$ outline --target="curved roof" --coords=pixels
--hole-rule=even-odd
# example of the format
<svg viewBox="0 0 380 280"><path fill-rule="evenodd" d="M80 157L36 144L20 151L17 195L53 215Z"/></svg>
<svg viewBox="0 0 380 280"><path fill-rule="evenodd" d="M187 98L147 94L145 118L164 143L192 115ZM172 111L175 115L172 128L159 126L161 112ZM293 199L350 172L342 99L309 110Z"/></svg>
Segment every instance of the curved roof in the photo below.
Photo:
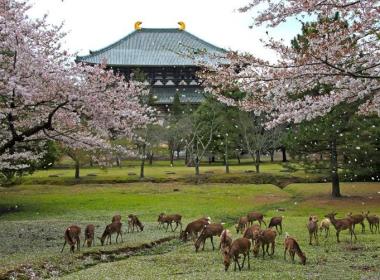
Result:
<svg viewBox="0 0 380 280"><path fill-rule="evenodd" d="M207 42L199 38L184 30L176 29L167 29L143 28L139 30L136 30L120 40L104 48L97 51L90 52L90 54L85 56L78 56L75 61L93 64L99 64L105 59L108 65L117 66L196 66L198 62L185 54L191 51L201 50L205 51L209 54L223 55L226 51Z"/></svg>

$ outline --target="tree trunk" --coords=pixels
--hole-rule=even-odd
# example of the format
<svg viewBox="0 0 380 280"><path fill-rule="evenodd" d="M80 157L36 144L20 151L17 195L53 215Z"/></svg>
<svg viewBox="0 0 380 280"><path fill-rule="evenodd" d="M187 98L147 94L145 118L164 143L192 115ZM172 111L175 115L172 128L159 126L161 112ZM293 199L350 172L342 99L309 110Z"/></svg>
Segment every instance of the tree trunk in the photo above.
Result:
<svg viewBox="0 0 380 280"><path fill-rule="evenodd" d="M332 184L332 197L341 197L339 180L338 167L337 148L336 139L332 139L330 143L331 162L330 163L331 178Z"/></svg>
<svg viewBox="0 0 380 280"><path fill-rule="evenodd" d="M287 162L286 149L283 145L280 149L281 149L282 155L282 159L283 157L282 162Z"/></svg>
<svg viewBox="0 0 380 280"><path fill-rule="evenodd" d="M80 164L79 160L76 160L75 163L75 179L79 179L80 177Z"/></svg>
<svg viewBox="0 0 380 280"><path fill-rule="evenodd" d="M141 160L140 173L140 179L144 178L144 174L145 160L145 147L146 149L145 143L142 148L142 156Z"/></svg>
<svg viewBox="0 0 380 280"><path fill-rule="evenodd" d="M170 165L173 166L174 162L174 150L170 150Z"/></svg>
<svg viewBox="0 0 380 280"><path fill-rule="evenodd" d="M153 163L154 153L152 153L154 152L150 153L149 158L149 165L152 165Z"/></svg>
<svg viewBox="0 0 380 280"><path fill-rule="evenodd" d="M179 160L180 156L180 149L177 149L176 154L177 152L176 156L176 159Z"/></svg>
<svg viewBox="0 0 380 280"><path fill-rule="evenodd" d="M198 177L200 175L199 164L199 159L200 158L196 157L195 162L195 175Z"/></svg>
<svg viewBox="0 0 380 280"><path fill-rule="evenodd" d="M188 152L188 150L186 147L185 156L185 164L187 167L189 158Z"/></svg>
<svg viewBox="0 0 380 280"><path fill-rule="evenodd" d="M241 164L241 160L239 155L237 155L238 164L240 165Z"/></svg>
<svg viewBox="0 0 380 280"><path fill-rule="evenodd" d="M274 150L271 150L269 151L271 160L270 160L272 164L274 161Z"/></svg>
<svg viewBox="0 0 380 280"><path fill-rule="evenodd" d="M256 152L256 162L255 160L256 173L260 173L260 152L258 149Z"/></svg>
<svg viewBox="0 0 380 280"><path fill-rule="evenodd" d="M224 157L225 167L225 171L227 174L230 173L229 164L228 160L228 156L226 156Z"/></svg>
<svg viewBox="0 0 380 280"><path fill-rule="evenodd" d="M116 156L116 163L117 167L121 168L119 167L121 167L121 162L119 156Z"/></svg>

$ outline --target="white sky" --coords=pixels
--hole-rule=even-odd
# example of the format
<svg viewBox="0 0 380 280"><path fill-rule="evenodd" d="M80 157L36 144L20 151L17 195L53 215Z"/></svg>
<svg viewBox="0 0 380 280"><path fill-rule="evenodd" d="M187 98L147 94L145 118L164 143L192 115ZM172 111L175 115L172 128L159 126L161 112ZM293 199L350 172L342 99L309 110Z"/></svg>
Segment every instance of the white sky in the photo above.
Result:
<svg viewBox="0 0 380 280"><path fill-rule="evenodd" d="M252 12L242 14L235 11L239 7L243 6L250 0L116 0L32 0L31 2L34 6L30 12L31 17L39 17L48 13L48 21L57 24L64 22L65 28L69 33L65 41L65 46L71 51L80 54L88 54L88 50L96 50L104 47L116 41L134 31L134 23L139 20L143 22L142 27L153 28L177 28L177 21L185 21L187 31L219 47L253 53L258 56L269 59L273 58L273 54L263 48L259 40L266 37L265 28L259 28L255 26L250 30L249 26L252 22ZM276 38L282 38L288 42L300 31L300 25L295 20L283 24L274 30L270 29L268 33Z"/></svg>

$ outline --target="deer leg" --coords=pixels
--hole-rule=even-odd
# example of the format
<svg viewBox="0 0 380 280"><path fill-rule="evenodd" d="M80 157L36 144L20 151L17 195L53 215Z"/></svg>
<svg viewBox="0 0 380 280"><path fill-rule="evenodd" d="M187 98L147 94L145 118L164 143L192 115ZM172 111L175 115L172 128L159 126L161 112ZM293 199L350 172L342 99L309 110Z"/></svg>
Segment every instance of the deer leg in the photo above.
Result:
<svg viewBox="0 0 380 280"><path fill-rule="evenodd" d="M283 231L282 226L282 224L278 225L280 226L280 232L281 230L280 235L281 235Z"/></svg>
<svg viewBox="0 0 380 280"><path fill-rule="evenodd" d="M215 249L213 241L213 236L211 236L210 240L211 238L211 242L213 250L214 252Z"/></svg>
<svg viewBox="0 0 380 280"><path fill-rule="evenodd" d="M274 254L275 248L275 241L273 241L272 244L272 249L271 258Z"/></svg>
<svg viewBox="0 0 380 280"><path fill-rule="evenodd" d="M61 252L62 253L67 242L65 239Z"/></svg>
<svg viewBox="0 0 380 280"><path fill-rule="evenodd" d="M355 240L357 240L357 235L356 237L355 231L352 231L353 236L354 234ZM352 240L352 237L351 238Z"/></svg>
<svg viewBox="0 0 380 280"><path fill-rule="evenodd" d="M173 231L174 232L178 227L178 222L176 222L176 226Z"/></svg>
<svg viewBox="0 0 380 280"><path fill-rule="evenodd" d="M263 242L262 246L263 254L263 260L265 256L265 245Z"/></svg>
<svg viewBox="0 0 380 280"><path fill-rule="evenodd" d="M267 226L266 222L262 219L262 221L266 227L267 227Z"/></svg>
<svg viewBox="0 0 380 280"><path fill-rule="evenodd" d="M365 231L365 227L364 222L361 222L362 229L362 233L366 232Z"/></svg>
<svg viewBox="0 0 380 280"><path fill-rule="evenodd" d="M244 267L246 256L246 254L243 254L244 258L243 259L241 268L245 268Z"/></svg>
<svg viewBox="0 0 380 280"><path fill-rule="evenodd" d="M241 271L241 267L239 263L238 258L236 258L237 266L238 264L239 271Z"/></svg>
<svg viewBox="0 0 380 280"><path fill-rule="evenodd" d="M319 245L318 239L318 235L317 230L314 234L314 235L316 241L316 245Z"/></svg>
<svg viewBox="0 0 380 280"><path fill-rule="evenodd" d="M339 238L339 232L341 231L337 231L336 234L337 238L337 242L340 243Z"/></svg>
<svg viewBox="0 0 380 280"><path fill-rule="evenodd" d="M80 238L78 235L77 240L77 251L80 251Z"/></svg>
<svg viewBox="0 0 380 280"><path fill-rule="evenodd" d="M202 251L204 251L206 239L204 239L203 241L202 239L203 246L202 247Z"/></svg>
<svg viewBox="0 0 380 280"><path fill-rule="evenodd" d="M236 264L237 260L234 256L234 271L236 271Z"/></svg>
<svg viewBox="0 0 380 280"><path fill-rule="evenodd" d="M309 232L309 245L312 245L312 233Z"/></svg>
<svg viewBox="0 0 380 280"><path fill-rule="evenodd" d="M250 271L250 253L248 249L247 253L248 259L248 268Z"/></svg>
<svg viewBox="0 0 380 280"><path fill-rule="evenodd" d="M294 257L295 259L295 251L293 250L290 251L292 262L293 264L295 262Z"/></svg>
<svg viewBox="0 0 380 280"><path fill-rule="evenodd" d="M83 243L82 247L84 247L87 240L87 238L85 238Z"/></svg>

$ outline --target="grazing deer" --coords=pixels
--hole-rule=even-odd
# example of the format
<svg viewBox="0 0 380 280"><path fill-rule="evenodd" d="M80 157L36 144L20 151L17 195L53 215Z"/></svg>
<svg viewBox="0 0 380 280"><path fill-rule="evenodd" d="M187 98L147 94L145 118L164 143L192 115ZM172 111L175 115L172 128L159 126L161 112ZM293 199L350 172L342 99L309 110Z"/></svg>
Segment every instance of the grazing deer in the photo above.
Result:
<svg viewBox="0 0 380 280"><path fill-rule="evenodd" d="M376 233L376 232L380 233L379 224L379 217L376 215L369 215L370 212L368 210L367 213L364 214L369 224L369 226L371 233Z"/></svg>
<svg viewBox="0 0 380 280"><path fill-rule="evenodd" d="M262 213L258 212L251 212L247 214L248 223L251 225L252 225L254 221L258 221L261 227L261 223L264 223L265 226L267 226L263 218L265 216Z"/></svg>
<svg viewBox="0 0 380 280"><path fill-rule="evenodd" d="M307 225L306 224L309 234L309 245L312 245L312 242L313 236L317 246L318 244L318 218L315 216L310 216Z"/></svg>
<svg viewBox="0 0 380 280"><path fill-rule="evenodd" d="M339 237L340 231L345 230L349 230L351 238L351 244L352 242L352 238L354 235L356 241L357 239L356 235L353 229L353 222L350 218L336 219L335 218L336 213L330 213L324 216L328 218L329 218L336 230L337 241L338 243L340 242Z"/></svg>
<svg viewBox="0 0 380 280"><path fill-rule="evenodd" d="M301 250L299 245L295 239L291 237L286 233L286 236L284 242L284 260L286 260L286 252L288 251L293 263L294 263L294 258L296 253L298 255L300 259L302 264L305 265L306 263L306 257L304 253Z"/></svg>
<svg viewBox="0 0 380 280"><path fill-rule="evenodd" d="M91 247L92 244L92 242L95 247L95 240L94 236L95 232L95 226L92 224L90 224L86 226L84 235L85 237L85 239L83 243L83 247L86 243L87 245L87 247Z"/></svg>
<svg viewBox="0 0 380 280"><path fill-rule="evenodd" d="M215 250L213 239L214 236L220 236L224 229L222 224L207 224L209 225L205 225L200 235L194 244L196 252L198 252L200 245L203 244L202 250L204 250L206 238L210 238L213 250Z"/></svg>
<svg viewBox="0 0 380 280"><path fill-rule="evenodd" d="M194 242L197 237L198 239L198 233L199 233L203 230L204 226L210 224L210 220L212 220L208 217L209 218L201 218L192 222L189 223L186 227L184 231L181 231L180 235L180 239L185 242L188 240L189 236L191 237Z"/></svg>
<svg viewBox="0 0 380 280"><path fill-rule="evenodd" d="M327 238L329 234L329 230L331 223L330 219L329 218L325 218L320 222L320 226L319 228L321 235L323 230L325 233L325 238Z"/></svg>
<svg viewBox="0 0 380 280"><path fill-rule="evenodd" d="M244 237L251 240L253 245L254 243L255 245L255 240L257 239L258 233L259 233L261 229L259 225L255 224L253 226L246 228L246 229L243 234L243 238Z"/></svg>
<svg viewBox="0 0 380 280"><path fill-rule="evenodd" d="M272 217L268 226L268 228L270 228L275 227L277 232L278 232L280 236L282 233L282 223L283 217L281 216L277 217ZM280 231L279 232L278 227L280 227Z"/></svg>
<svg viewBox="0 0 380 280"><path fill-rule="evenodd" d="M237 233L242 232L242 234L247 227L248 225L248 217L246 216L242 216L244 217L240 217L237 224L235 224L236 231Z"/></svg>
<svg viewBox="0 0 380 280"><path fill-rule="evenodd" d="M66 229L64 235L64 243L61 252L62 253L67 242L69 244L71 253L74 253L75 247L76 244L77 246L77 251L80 251L80 237L81 229L79 226L75 225L72 225Z"/></svg>
<svg viewBox="0 0 380 280"><path fill-rule="evenodd" d="M352 218L351 219L353 222L353 230L355 230L355 225L357 224L361 224L362 229L362 233L366 232L365 231L365 226L364 222L365 218L365 213L352 215L352 212L349 212L347 215L348 218Z"/></svg>
<svg viewBox="0 0 380 280"><path fill-rule="evenodd" d="M266 251L269 256L273 256L275 248L275 240L277 235L276 231L275 231L271 229L260 230L255 240L255 244L253 250L254 256L257 257L259 253L260 244L262 246L263 256L263 260L265 256ZM272 253L269 253L269 245L271 245ZM266 250L265 248L266 245Z"/></svg>
<svg viewBox="0 0 380 280"><path fill-rule="evenodd" d="M121 240L123 243L122 232L122 223L121 223L118 221L116 221L106 226L106 227L100 239L102 247L104 244L105 239L106 241L106 237L108 240L108 244L111 244L111 235L115 233L117 233L116 239L116 243L118 243L118 239L119 235L121 236ZM107 246L107 241L106 244Z"/></svg>
<svg viewBox="0 0 380 280"><path fill-rule="evenodd" d="M223 251L224 252L225 250L229 250L232 244L232 239L230 235L230 231L226 229L224 230L223 230L221 234L220 241L219 249Z"/></svg>
<svg viewBox="0 0 380 280"><path fill-rule="evenodd" d="M117 221L120 222L121 222L121 215L117 214L118 215L114 215L112 218L112 223Z"/></svg>
<svg viewBox="0 0 380 280"><path fill-rule="evenodd" d="M167 224L166 229L167 232L169 226L169 224L173 233L178 227L178 225L180 225L180 229L182 232L182 224L181 222L182 216L178 214L168 215L163 214L165 213L161 213L158 218L158 220L159 224L163 224L162 225L166 223ZM172 224L173 222L176 223L176 226L173 230Z"/></svg>
<svg viewBox="0 0 380 280"><path fill-rule="evenodd" d="M243 267L244 267L246 256L248 256L248 269L250 269L250 258L249 253L251 245L251 241L248 239L243 237L237 239L233 241L230 248L226 248L223 253L224 261L225 271L227 271L231 263L231 259L233 259L234 263L234 271L236 271L236 263L238 266L240 272ZM241 253L244 257L242 263L240 267L239 260Z"/></svg>
<svg viewBox="0 0 380 280"><path fill-rule="evenodd" d="M128 216L128 228L127 232L134 232L136 226L137 230L143 231L144 227L144 226L136 215L130 214Z"/></svg>

